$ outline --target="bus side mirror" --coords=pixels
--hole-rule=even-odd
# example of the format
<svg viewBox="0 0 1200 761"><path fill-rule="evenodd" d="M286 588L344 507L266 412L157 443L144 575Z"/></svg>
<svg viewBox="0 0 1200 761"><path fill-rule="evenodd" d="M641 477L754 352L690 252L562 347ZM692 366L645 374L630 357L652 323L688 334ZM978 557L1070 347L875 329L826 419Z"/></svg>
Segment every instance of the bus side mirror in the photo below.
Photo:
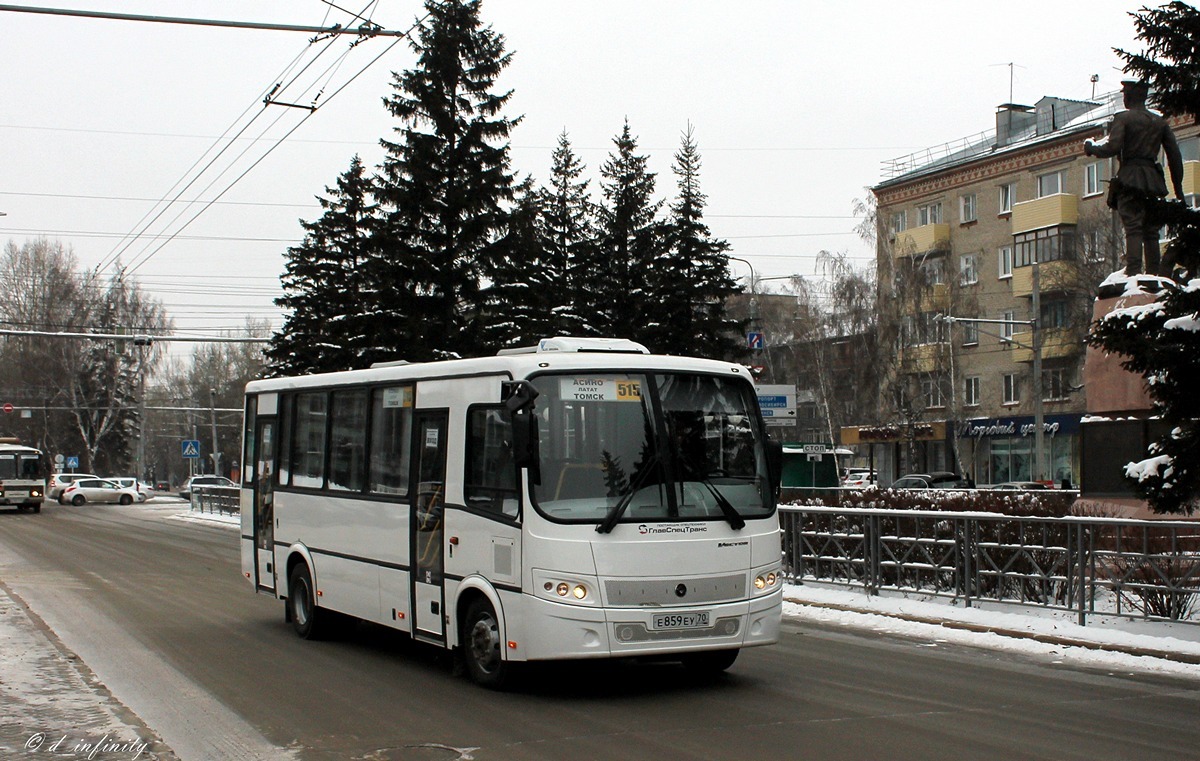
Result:
<svg viewBox="0 0 1200 761"><path fill-rule="evenodd" d="M529 468L533 483L540 483L538 434L538 423L534 408L534 401L538 395L537 389L527 381L511 381L502 383L501 395L504 405L511 415L512 425L512 448L514 462L518 468Z"/></svg>
<svg viewBox="0 0 1200 761"><path fill-rule="evenodd" d="M768 437L766 440L766 451L768 472L773 492L777 494L781 486L783 463L783 443Z"/></svg>

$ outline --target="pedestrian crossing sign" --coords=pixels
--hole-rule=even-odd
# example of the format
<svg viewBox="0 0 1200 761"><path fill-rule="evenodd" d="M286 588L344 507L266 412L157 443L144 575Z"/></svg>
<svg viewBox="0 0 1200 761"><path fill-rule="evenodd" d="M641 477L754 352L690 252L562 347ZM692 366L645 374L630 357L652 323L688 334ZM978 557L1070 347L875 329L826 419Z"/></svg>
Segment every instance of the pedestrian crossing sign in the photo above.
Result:
<svg viewBox="0 0 1200 761"><path fill-rule="evenodd" d="M182 448L182 458L199 458L200 454L200 442L197 440L184 440L181 442Z"/></svg>

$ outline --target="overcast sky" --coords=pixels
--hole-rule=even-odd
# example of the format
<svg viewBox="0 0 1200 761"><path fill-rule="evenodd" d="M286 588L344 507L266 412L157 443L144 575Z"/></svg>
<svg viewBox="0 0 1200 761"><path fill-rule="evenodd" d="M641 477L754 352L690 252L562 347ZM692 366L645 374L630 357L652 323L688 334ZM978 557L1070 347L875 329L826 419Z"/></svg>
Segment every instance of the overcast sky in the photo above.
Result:
<svg viewBox="0 0 1200 761"><path fill-rule="evenodd" d="M515 91L508 115L524 117L512 139L513 169L544 183L558 134L566 130L594 180L626 118L656 173L660 198L673 197L676 179L669 169L682 132L691 124L702 153L708 224L761 277L814 276L820 250L843 251L867 265L871 249L854 234L853 204L881 179L882 162L993 128L995 106L1010 100L1031 105L1044 95L1081 99L1119 88L1120 62L1112 47L1140 50L1128 12L1142 4L1107 0L1080 2L818 2L681 0L484 0L483 14L515 55L500 84ZM320 216L314 198L335 182L356 152L373 168L383 157L377 142L396 125L382 106L393 72L411 68L416 59L406 43L383 37L367 40L347 53L350 37L310 44L305 33L215 28L0 12L1 104L0 238L21 244L40 235L61 241L89 268L121 259L173 315L181 333L240 329L247 315L281 324L274 306L285 249L303 237L298 220ZM346 21L347 17L320 0L207 0L187 3L62 1L53 7L314 26ZM387 30L406 30L424 10L418 0L381 0L366 12ZM272 83L296 79L277 98L306 106L323 86L317 111L261 104ZM212 199L224 193L210 208L174 206L150 225L158 198ZM128 244L121 236L145 229L146 235ZM179 183L200 174L200 180L185 191ZM747 265L733 261L735 275L747 275Z"/></svg>

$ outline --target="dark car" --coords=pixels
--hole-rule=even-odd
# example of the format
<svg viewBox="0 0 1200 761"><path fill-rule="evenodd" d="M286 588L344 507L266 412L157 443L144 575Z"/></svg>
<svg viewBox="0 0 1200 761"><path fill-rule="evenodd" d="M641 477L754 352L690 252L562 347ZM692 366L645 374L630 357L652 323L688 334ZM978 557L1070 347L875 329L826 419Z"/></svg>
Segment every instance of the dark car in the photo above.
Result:
<svg viewBox="0 0 1200 761"><path fill-rule="evenodd" d="M1052 488L1044 483L1032 481L1012 481L994 485L991 488L995 490L1016 490L1020 491L1031 490L1046 490Z"/></svg>
<svg viewBox="0 0 1200 761"><path fill-rule="evenodd" d="M949 489L972 488L970 481L954 473L948 472L934 472L924 474L910 474L903 476L892 483L890 488L895 489Z"/></svg>

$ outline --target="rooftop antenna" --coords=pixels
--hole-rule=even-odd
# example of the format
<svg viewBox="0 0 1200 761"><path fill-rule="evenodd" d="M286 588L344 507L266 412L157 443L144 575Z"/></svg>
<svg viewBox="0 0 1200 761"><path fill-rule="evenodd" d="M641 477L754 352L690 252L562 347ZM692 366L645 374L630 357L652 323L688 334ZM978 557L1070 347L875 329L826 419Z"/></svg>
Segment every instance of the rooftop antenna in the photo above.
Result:
<svg viewBox="0 0 1200 761"><path fill-rule="evenodd" d="M1089 78L1092 86L1091 93L1091 99L1094 100L1095 98L1096 86L1100 78L1098 74L1094 74Z"/></svg>
<svg viewBox="0 0 1200 761"><path fill-rule="evenodd" d="M1009 70L1009 96L1008 103L1014 103L1014 68L1026 68L1016 64L1013 62L1008 62L1006 63L1000 63L990 65L992 66L1007 66Z"/></svg>

